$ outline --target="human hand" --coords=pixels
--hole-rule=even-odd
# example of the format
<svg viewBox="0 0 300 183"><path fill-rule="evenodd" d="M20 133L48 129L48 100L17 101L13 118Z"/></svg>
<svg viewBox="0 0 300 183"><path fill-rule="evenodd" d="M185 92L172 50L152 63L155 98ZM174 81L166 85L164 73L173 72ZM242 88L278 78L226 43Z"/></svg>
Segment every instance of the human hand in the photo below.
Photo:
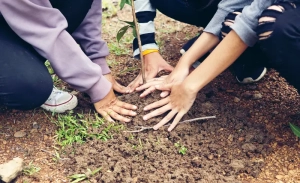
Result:
<svg viewBox="0 0 300 183"><path fill-rule="evenodd" d="M154 78L159 72L163 70L168 71L172 71L173 69L173 67L166 62L158 52L154 52L144 56L145 70L145 74L146 80ZM138 76L128 85L129 88L128 93L132 93L139 85L143 84L142 76L141 71Z"/></svg>
<svg viewBox="0 0 300 183"><path fill-rule="evenodd" d="M144 111L148 111L155 108L157 109L145 115L143 118L145 120L155 117L164 113L168 111L170 111L160 122L153 127L154 130L156 130L167 123L176 115L176 116L172 123L168 129L168 131L172 131L179 122L184 115L186 114L193 104L196 98L197 92L196 92L186 84L183 83L178 85L173 85L171 89L171 95L159 101L153 103L149 105L144 108Z"/></svg>
<svg viewBox="0 0 300 183"><path fill-rule="evenodd" d="M113 89L110 90L110 91L101 101L94 103L94 106L97 112L102 115L105 119L111 122L115 122L114 121L113 119L118 120L122 122L128 122L132 121L130 119L123 116L123 115L128 116L135 116L137 115L136 112L135 112L131 110L135 110L138 108L136 106L126 103L123 102L117 99L113 91Z"/></svg>
<svg viewBox="0 0 300 183"><path fill-rule="evenodd" d="M128 92L128 88L123 86L116 81L114 77L113 77L111 73L105 75L104 76L108 81L112 83L112 88L116 91L120 93L126 93L127 90Z"/></svg>
<svg viewBox="0 0 300 183"><path fill-rule="evenodd" d="M155 78L150 80L145 84L136 88L137 92L138 91L146 90L140 95L140 97L144 97L156 90L156 87L160 86L160 90L164 90L163 91L160 96L163 97L165 97L169 95L169 90L172 86L176 84L180 84L188 75L190 71L189 65L184 62L180 61L179 61L177 65L170 75L164 76L159 77L161 78Z"/></svg>

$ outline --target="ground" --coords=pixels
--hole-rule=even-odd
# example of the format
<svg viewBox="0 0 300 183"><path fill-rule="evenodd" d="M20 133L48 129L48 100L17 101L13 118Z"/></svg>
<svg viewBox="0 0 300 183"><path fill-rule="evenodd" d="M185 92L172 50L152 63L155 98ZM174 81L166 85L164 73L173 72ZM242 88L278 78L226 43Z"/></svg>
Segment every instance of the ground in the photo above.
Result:
<svg viewBox="0 0 300 183"><path fill-rule="evenodd" d="M159 92L152 94L144 99L140 99L137 93L118 96L124 101L132 103L139 107L138 116L134 118L132 122L127 124L109 124L95 115L95 111L87 96L72 89L54 76L55 84L60 88L73 92L79 99L79 105L73 112L59 115L46 112L41 109L36 109L32 111L20 111L8 109L2 107L0 111L0 164L18 156L25 159L26 170L14 181L19 183L34 182L71 182L70 176L82 178L91 182L206 182L240 182L244 183L253 182L257 183L264 182L300 182L299 148L300 143L289 127L289 121L300 126L299 95L296 90L285 81L276 71L269 69L267 74L259 83L248 85L239 85L228 69L200 92L195 103L183 120L207 116L215 116L217 118L181 124L170 133L164 128L158 131L148 130L137 133L127 133L123 131L134 129L134 126L150 126L157 123L161 117L144 122L141 117L144 113L142 107L158 99ZM116 40L116 33L124 25L119 19L130 20L131 15L130 8L126 7L123 11L117 11L111 7L105 10L103 21L103 39L107 41L111 52L107 60L117 80L126 85L139 73L140 62L132 58L131 41L133 36L127 33L119 45ZM157 30L156 38L164 58L174 66L180 57L179 50L186 41L197 34L198 28L175 21L159 13L155 21ZM25 131L26 135L20 138L14 136L16 132ZM66 136L68 129L75 129L73 136ZM73 140L78 142L71 145L61 146ZM98 170L93 174L88 170ZM87 134L81 133L80 128Z"/></svg>

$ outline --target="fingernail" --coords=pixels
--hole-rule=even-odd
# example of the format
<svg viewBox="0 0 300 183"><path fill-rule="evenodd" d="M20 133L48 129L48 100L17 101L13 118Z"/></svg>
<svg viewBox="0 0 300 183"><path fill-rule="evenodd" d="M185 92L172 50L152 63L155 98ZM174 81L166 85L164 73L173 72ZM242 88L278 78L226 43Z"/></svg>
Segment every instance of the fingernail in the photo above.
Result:
<svg viewBox="0 0 300 183"><path fill-rule="evenodd" d="M130 119L126 119L126 122L130 122L132 120Z"/></svg>
<svg viewBox="0 0 300 183"><path fill-rule="evenodd" d="M160 88L160 85L156 85L155 88Z"/></svg>
<svg viewBox="0 0 300 183"><path fill-rule="evenodd" d="M146 107L142 110L147 111L149 109Z"/></svg>
<svg viewBox="0 0 300 183"><path fill-rule="evenodd" d="M147 120L147 117L145 116L144 115L143 120Z"/></svg>
<svg viewBox="0 0 300 183"><path fill-rule="evenodd" d="M132 112L132 115L137 115L137 113L136 112Z"/></svg>
<svg viewBox="0 0 300 183"><path fill-rule="evenodd" d="M173 130L170 128L168 128L168 131L171 132Z"/></svg>
<svg viewBox="0 0 300 183"><path fill-rule="evenodd" d="M154 126L153 129L153 130L157 130L158 128Z"/></svg>

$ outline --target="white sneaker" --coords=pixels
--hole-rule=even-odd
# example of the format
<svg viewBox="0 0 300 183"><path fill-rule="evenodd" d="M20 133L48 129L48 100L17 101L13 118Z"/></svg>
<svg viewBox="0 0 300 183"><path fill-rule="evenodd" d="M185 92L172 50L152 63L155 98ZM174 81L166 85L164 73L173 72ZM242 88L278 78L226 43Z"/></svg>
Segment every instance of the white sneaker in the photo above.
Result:
<svg viewBox="0 0 300 183"><path fill-rule="evenodd" d="M49 98L48 99L41 107L46 110L49 111L58 113L62 113L68 110L72 110L73 109L77 106L78 102L77 97L67 92L61 91L54 87L52 92Z"/></svg>

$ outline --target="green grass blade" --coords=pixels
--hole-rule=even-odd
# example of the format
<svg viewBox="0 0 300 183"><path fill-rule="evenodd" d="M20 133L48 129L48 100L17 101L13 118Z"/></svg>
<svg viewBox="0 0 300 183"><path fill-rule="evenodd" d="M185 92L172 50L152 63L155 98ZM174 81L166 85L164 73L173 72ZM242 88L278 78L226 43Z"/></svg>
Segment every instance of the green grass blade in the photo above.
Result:
<svg viewBox="0 0 300 183"><path fill-rule="evenodd" d="M300 138L300 128L297 126L291 123L289 123L290 126L293 132L296 136Z"/></svg>

